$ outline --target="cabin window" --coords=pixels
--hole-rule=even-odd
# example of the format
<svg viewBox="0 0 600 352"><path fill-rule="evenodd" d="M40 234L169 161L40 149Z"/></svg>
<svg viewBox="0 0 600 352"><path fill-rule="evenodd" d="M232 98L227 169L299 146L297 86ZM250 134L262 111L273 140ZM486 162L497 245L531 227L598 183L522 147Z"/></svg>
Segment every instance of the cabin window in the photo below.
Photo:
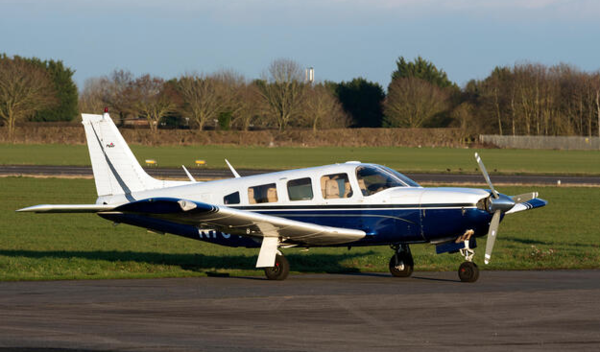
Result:
<svg viewBox="0 0 600 352"><path fill-rule="evenodd" d="M240 193L238 192L234 192L224 197L224 203L225 205L230 204L239 204L240 202Z"/></svg>
<svg viewBox="0 0 600 352"><path fill-rule="evenodd" d="M301 179L291 180L287 182L288 193L290 201L294 201L309 200L313 199L312 183L310 178L303 178Z"/></svg>
<svg viewBox="0 0 600 352"><path fill-rule="evenodd" d="M277 202L278 200L276 188L276 183L271 183L273 184L268 184L251 187L248 188L248 198L250 204L255 204L264 203Z"/></svg>
<svg viewBox="0 0 600 352"><path fill-rule="evenodd" d="M324 199L333 199L348 198L352 197L353 192L349 181L348 175L344 173L338 174L326 175L321 178L321 184L322 194Z"/></svg>
<svg viewBox="0 0 600 352"><path fill-rule="evenodd" d="M360 166L356 169L357 181L363 195L368 196L375 194L389 188L396 187L406 187L407 183L395 173L386 168L367 165L365 166ZM418 185L411 180L412 184L416 185L418 188ZM402 176L409 180L410 180L403 175Z"/></svg>

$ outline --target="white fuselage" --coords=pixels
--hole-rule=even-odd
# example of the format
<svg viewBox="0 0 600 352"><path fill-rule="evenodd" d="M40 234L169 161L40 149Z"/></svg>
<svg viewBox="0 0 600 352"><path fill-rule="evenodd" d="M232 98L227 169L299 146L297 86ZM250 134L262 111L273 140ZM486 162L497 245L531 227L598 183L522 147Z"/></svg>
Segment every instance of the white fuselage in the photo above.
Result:
<svg viewBox="0 0 600 352"><path fill-rule="evenodd" d="M411 185L404 185L400 187L391 187L369 195L362 189L357 177L357 168L372 164L350 163L330 165L250 176L204 182L187 182L174 186L151 190L132 193L130 196L137 200L156 197L167 197L184 199L218 205L226 205L234 207L244 207L261 206L261 208L286 206L321 205L325 206L359 204L417 204L421 205L442 204L449 206L453 204L476 204L480 199L490 196L488 192L480 189L458 188L427 188ZM329 175L339 175L346 174L350 190L339 188L336 196L327 193L323 179ZM301 180L310 179L311 199L294 199L290 192L290 181ZM276 192L262 202L252 199L253 193L253 188L261 185L273 185ZM96 204L121 204L128 203L132 199L127 199L125 195L99 197ZM240 200L233 203L224 197L238 192Z"/></svg>

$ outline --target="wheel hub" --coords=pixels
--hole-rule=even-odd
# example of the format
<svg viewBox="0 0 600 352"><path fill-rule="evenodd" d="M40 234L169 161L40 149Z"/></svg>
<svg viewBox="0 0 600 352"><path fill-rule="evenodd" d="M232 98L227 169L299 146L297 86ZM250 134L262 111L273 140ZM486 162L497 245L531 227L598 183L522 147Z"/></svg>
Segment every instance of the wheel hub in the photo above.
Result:
<svg viewBox="0 0 600 352"><path fill-rule="evenodd" d="M403 262L399 262L398 265L395 266L396 269L401 271L404 270L405 266Z"/></svg>

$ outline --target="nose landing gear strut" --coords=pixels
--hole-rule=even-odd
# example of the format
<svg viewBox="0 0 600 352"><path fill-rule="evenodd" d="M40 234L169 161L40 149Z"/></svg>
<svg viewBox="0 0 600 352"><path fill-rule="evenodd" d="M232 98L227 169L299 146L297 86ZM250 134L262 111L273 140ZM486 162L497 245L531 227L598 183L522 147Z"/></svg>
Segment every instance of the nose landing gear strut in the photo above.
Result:
<svg viewBox="0 0 600 352"><path fill-rule="evenodd" d="M460 249L460 253L465 257L465 261L460 266L458 272L459 277L462 282L475 282L479 277L479 270L476 264L472 261L475 253L473 249L470 248L468 239L464 241L465 245L464 249Z"/></svg>

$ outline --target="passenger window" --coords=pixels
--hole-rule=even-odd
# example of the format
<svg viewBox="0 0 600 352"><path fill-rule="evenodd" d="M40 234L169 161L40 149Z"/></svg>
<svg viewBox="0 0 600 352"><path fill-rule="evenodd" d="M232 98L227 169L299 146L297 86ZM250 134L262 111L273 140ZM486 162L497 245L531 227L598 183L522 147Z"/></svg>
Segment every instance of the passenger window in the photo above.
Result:
<svg viewBox="0 0 600 352"><path fill-rule="evenodd" d="M261 185L248 188L248 198L250 204L264 203L277 202L278 200L276 188L276 183Z"/></svg>
<svg viewBox="0 0 600 352"><path fill-rule="evenodd" d="M333 199L348 198L352 197L353 192L350 185L348 175L344 173L339 174L335 174L323 176L321 179L321 184L322 194L324 199Z"/></svg>
<svg viewBox="0 0 600 352"><path fill-rule="evenodd" d="M288 181L287 186L289 198L292 201L310 200L313 199L312 183L310 178L301 178L303 179L292 180Z"/></svg>
<svg viewBox="0 0 600 352"><path fill-rule="evenodd" d="M239 204L240 202L240 196L239 192L234 192L224 197L224 204Z"/></svg>

